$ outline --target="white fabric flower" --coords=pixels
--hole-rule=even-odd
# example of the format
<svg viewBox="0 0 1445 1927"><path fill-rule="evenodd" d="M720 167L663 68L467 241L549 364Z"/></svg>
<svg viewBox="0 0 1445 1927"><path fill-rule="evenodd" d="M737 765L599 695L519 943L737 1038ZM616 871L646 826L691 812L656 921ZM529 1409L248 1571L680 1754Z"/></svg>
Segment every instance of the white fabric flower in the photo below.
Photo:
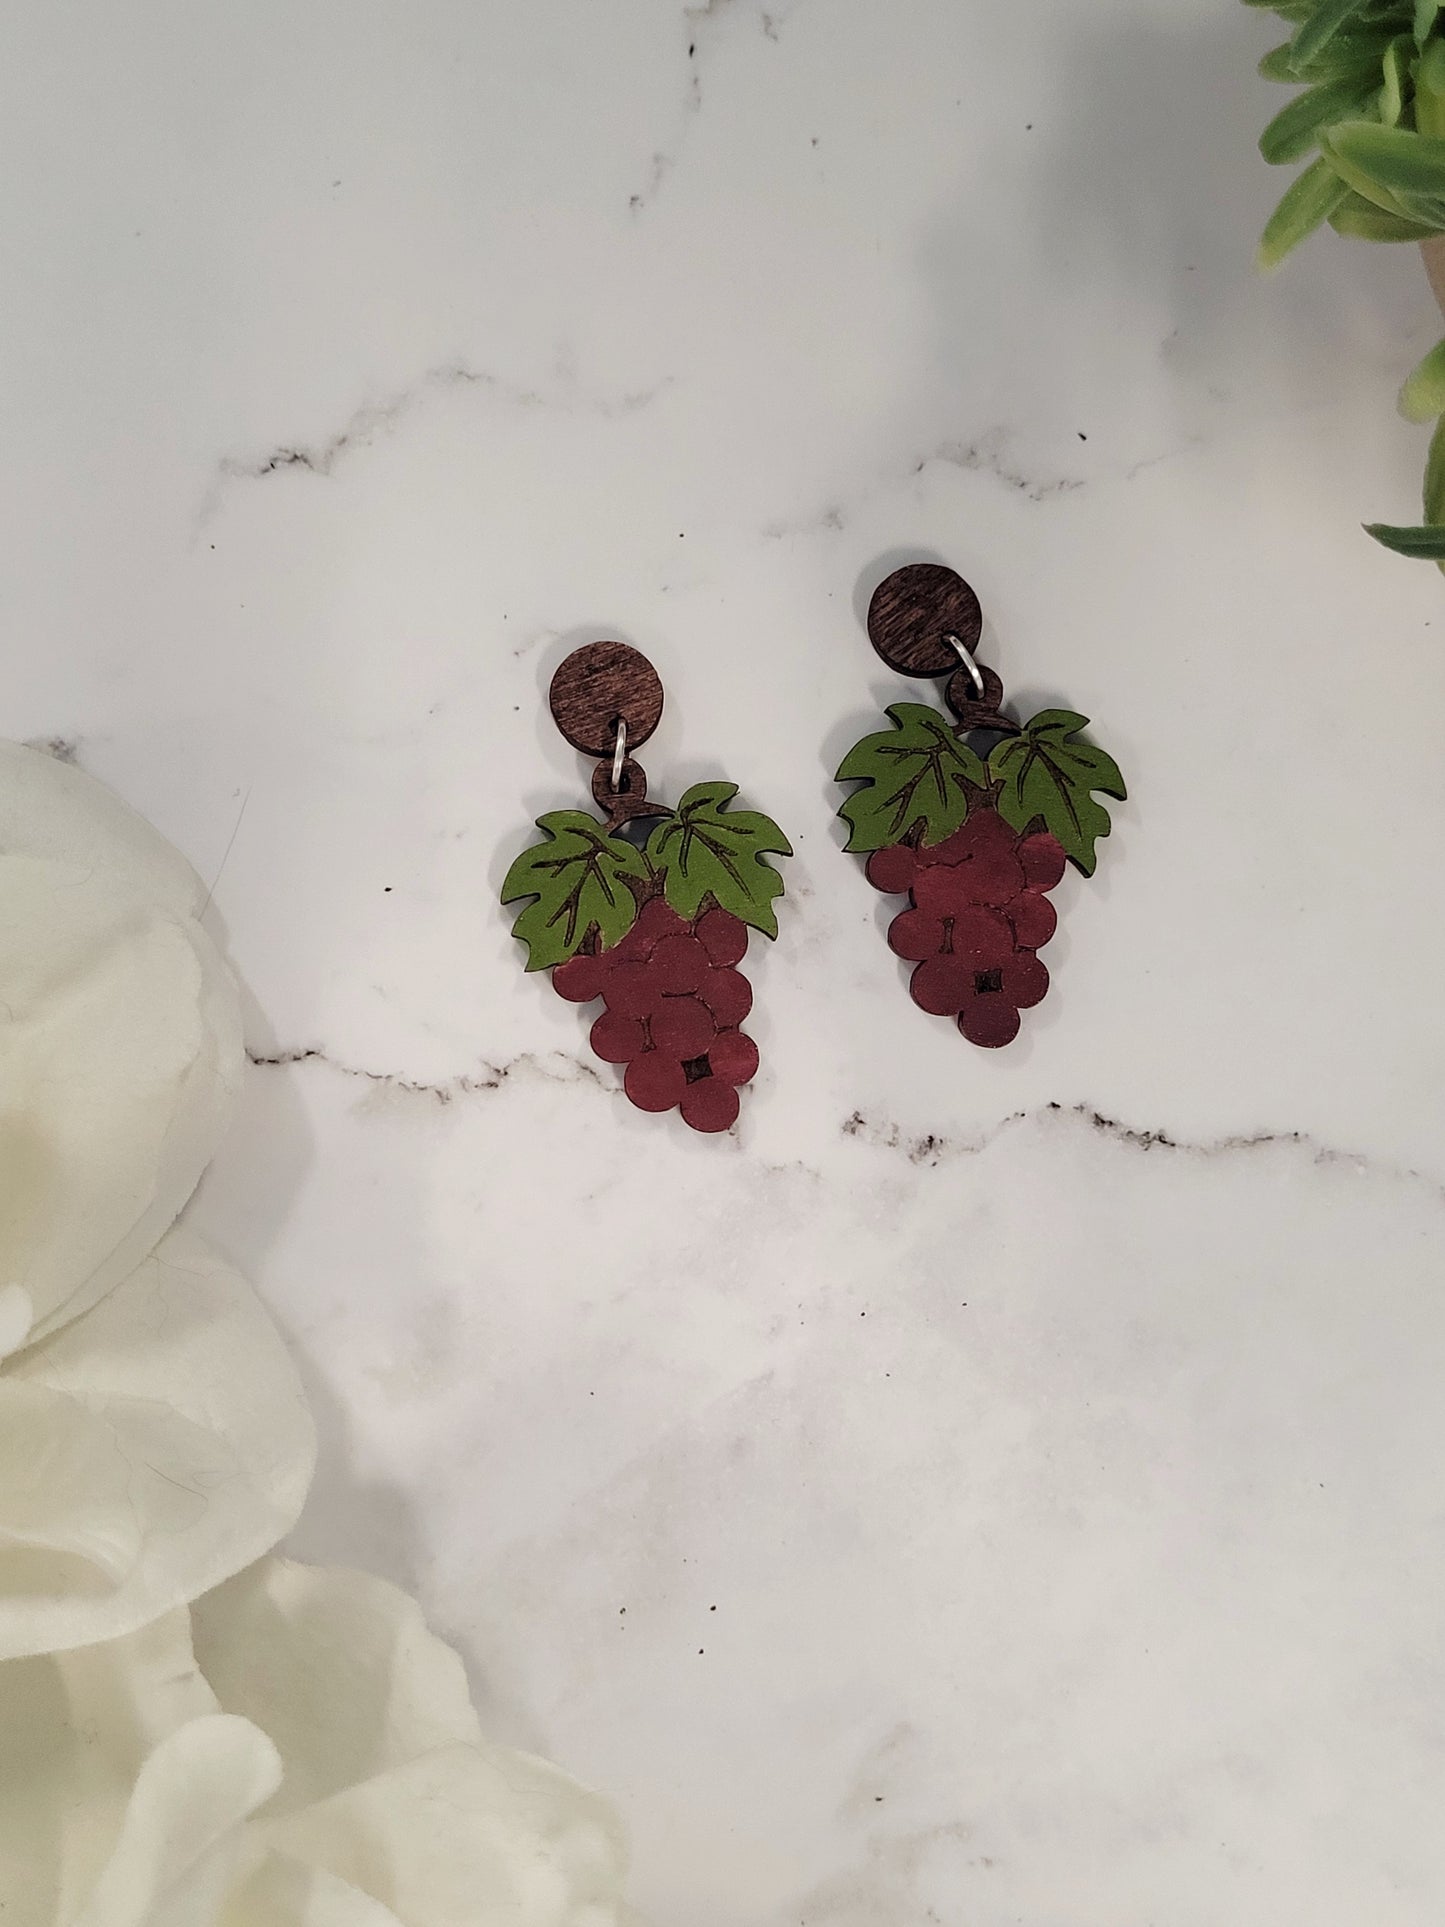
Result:
<svg viewBox="0 0 1445 1927"><path fill-rule="evenodd" d="M17 745L0 744L0 1358L52 1333L133 1272L175 1219L216 1148L239 1085L242 1057L238 998L228 968L198 923L204 889L182 858L112 793L71 766Z"/></svg>
<svg viewBox="0 0 1445 1927"><path fill-rule="evenodd" d="M262 1557L295 1522L314 1468L314 1433L293 1365L253 1291L188 1232L170 1228L216 1147L240 1079L238 1000L227 967L198 925L204 893L185 863L106 790L51 758L0 744L0 1916L14 1927L619 1927L621 1850L609 1811L557 1771L483 1740L457 1657L427 1633L414 1604L382 1582Z"/></svg>
<svg viewBox="0 0 1445 1927"><path fill-rule="evenodd" d="M615 1822L604 1805L544 1763L492 1746L482 1738L458 1657L428 1633L413 1602L382 1581L268 1558L184 1611L102 1646L0 1667L0 1881L7 1927L486 1927L618 1927L627 1918L619 1897L623 1856Z"/></svg>
<svg viewBox="0 0 1445 1927"><path fill-rule="evenodd" d="M267 1552L296 1520L314 1469L315 1435L294 1364L252 1289L188 1232L175 1229L120 1287L55 1335L0 1364L0 1659L79 1646L125 1633L195 1598Z"/></svg>

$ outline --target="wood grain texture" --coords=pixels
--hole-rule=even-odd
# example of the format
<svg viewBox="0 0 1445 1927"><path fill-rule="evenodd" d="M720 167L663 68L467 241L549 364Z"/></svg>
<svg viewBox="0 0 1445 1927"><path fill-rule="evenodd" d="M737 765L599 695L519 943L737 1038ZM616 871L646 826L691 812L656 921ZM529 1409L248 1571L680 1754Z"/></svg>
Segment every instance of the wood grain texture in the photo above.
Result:
<svg viewBox="0 0 1445 1927"><path fill-rule="evenodd" d="M958 653L946 638L955 634L971 653L977 648L982 632L982 612L977 594L957 572L940 564L911 564L890 574L872 594L867 619L868 634L878 655L899 673L914 677L935 677L951 673L959 664Z"/></svg>
<svg viewBox="0 0 1445 1927"><path fill-rule="evenodd" d="M561 733L576 749L593 756L611 755L615 748L619 722L626 724L626 744L629 751L645 742L655 730L663 709L663 687L656 671L643 653L623 642L601 640L572 651L555 672L549 690L549 707Z"/></svg>

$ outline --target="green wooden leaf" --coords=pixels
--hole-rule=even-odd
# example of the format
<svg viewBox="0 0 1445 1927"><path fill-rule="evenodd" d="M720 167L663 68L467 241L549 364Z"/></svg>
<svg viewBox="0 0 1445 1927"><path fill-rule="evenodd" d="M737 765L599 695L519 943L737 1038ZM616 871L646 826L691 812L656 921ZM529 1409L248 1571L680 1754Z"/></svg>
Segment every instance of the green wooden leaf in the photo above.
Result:
<svg viewBox="0 0 1445 1927"><path fill-rule="evenodd" d="M1330 226L1343 236L1379 243L1417 242L1428 237L1434 231L1430 226L1388 213L1350 190L1347 197L1329 218Z"/></svg>
<svg viewBox="0 0 1445 1927"><path fill-rule="evenodd" d="M1367 0L1319 0L1311 15L1302 23L1295 37L1295 56L1297 64L1302 64L1321 51L1348 21L1366 12Z"/></svg>
<svg viewBox="0 0 1445 1927"><path fill-rule="evenodd" d="M1262 157L1271 164L1285 164L1301 159L1317 145L1322 131L1343 119L1356 117L1366 110L1377 90L1378 76L1364 87L1353 81L1340 81L1314 86L1290 101L1270 122L1258 140Z"/></svg>
<svg viewBox="0 0 1445 1927"><path fill-rule="evenodd" d="M616 944L633 925L639 902L627 879L645 880L651 875L643 853L622 839L608 834L599 820L579 811L557 811L537 819L546 841L531 846L514 861L502 885L502 903L533 897L514 922L513 934L528 946L528 971L551 967L576 954L594 930L602 948Z"/></svg>
<svg viewBox="0 0 1445 1927"><path fill-rule="evenodd" d="M1312 162L1286 191L1266 226L1257 249L1260 267L1273 268L1295 247L1332 215L1348 191L1345 183L1324 158Z"/></svg>
<svg viewBox="0 0 1445 1927"><path fill-rule="evenodd" d="M1408 527L1380 524L1365 525L1368 533L1385 547L1403 556L1445 562L1445 523Z"/></svg>
<svg viewBox="0 0 1445 1927"><path fill-rule="evenodd" d="M996 745L989 759L989 772L1003 781L997 807L1002 818L1020 831L1039 816L1084 875L1091 875L1096 865L1095 841L1111 831L1109 812L1093 799L1095 791L1122 800L1128 794L1116 763L1104 751L1075 739L1089 720L1074 712L1051 710L1034 715L1019 735Z"/></svg>
<svg viewBox="0 0 1445 1927"><path fill-rule="evenodd" d="M1445 41L1436 39L1426 47L1416 66L1414 89L1415 126L1420 133L1435 138L1445 137Z"/></svg>
<svg viewBox="0 0 1445 1927"><path fill-rule="evenodd" d="M655 867L664 872L664 894L670 906L687 919L694 918L707 898L769 937L776 937L778 925L772 901L784 891L784 879L766 859L767 854L792 855L791 846L776 823L759 812L728 808L738 786L720 781L694 784L682 797L674 816L663 821L648 840L647 852Z"/></svg>
<svg viewBox="0 0 1445 1927"><path fill-rule="evenodd" d="M1399 397L1400 412L1409 420L1418 423L1430 422L1445 413L1445 340L1441 340L1417 365L1403 384Z"/></svg>
<svg viewBox="0 0 1445 1927"><path fill-rule="evenodd" d="M839 808L850 829L847 850L866 853L894 845L916 832L923 845L938 844L967 820L973 789L987 786L987 775L981 759L959 738L949 720L926 704L896 703L886 709L894 728L865 737L850 750L837 772L837 780L863 783Z"/></svg>

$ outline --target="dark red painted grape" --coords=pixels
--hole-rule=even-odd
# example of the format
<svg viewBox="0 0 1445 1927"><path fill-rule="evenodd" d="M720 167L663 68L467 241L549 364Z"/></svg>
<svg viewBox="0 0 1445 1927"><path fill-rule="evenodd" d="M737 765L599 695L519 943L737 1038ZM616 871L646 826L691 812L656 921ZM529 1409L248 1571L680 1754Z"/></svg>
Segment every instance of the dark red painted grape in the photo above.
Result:
<svg viewBox="0 0 1445 1927"><path fill-rule="evenodd" d="M1040 959L1028 952L1021 951L1005 965L1002 971L1002 989L1005 996L1020 1008L1031 1008L1042 1000L1049 988L1049 971Z"/></svg>
<svg viewBox="0 0 1445 1927"><path fill-rule="evenodd" d="M942 918L919 909L913 909L902 912L892 920L888 934L888 943L895 954L907 960L920 962L937 954L944 944L945 926Z"/></svg>
<svg viewBox="0 0 1445 1927"><path fill-rule="evenodd" d="M579 1004L600 995L607 1006L591 1027L590 1042L600 1060L626 1066L622 1088L640 1109L659 1113L681 1106L686 1123L696 1130L715 1133L727 1130L739 1115L737 1088L751 1080L758 1067L758 1047L738 1029L753 1004L752 987L737 965L745 954L751 932L744 921L715 905L691 924L657 896L644 903L631 930L617 944L595 955L572 958L551 973L560 994Z"/></svg>
<svg viewBox="0 0 1445 1927"><path fill-rule="evenodd" d="M601 957L579 954L556 966L552 973L552 983L558 994L568 1001L583 1003L591 1001L602 994L606 967Z"/></svg>
<svg viewBox="0 0 1445 1927"><path fill-rule="evenodd" d="M1002 1047L1013 1040L1020 1028L1019 1011L1003 993L970 995L959 1013L957 1021L961 1033L972 1043L987 1048Z"/></svg>
<svg viewBox="0 0 1445 1927"><path fill-rule="evenodd" d="M1062 878L1067 862L1065 852L1056 838L1048 832L1039 832L1022 839L1017 853L1029 886L1042 892L1052 890Z"/></svg>
<svg viewBox="0 0 1445 1927"><path fill-rule="evenodd" d="M741 1085L750 1082L756 1073L759 1063L759 1054L755 1042L744 1033L736 1029L725 1031L713 1042L708 1054L708 1063L714 1078L731 1085Z"/></svg>
<svg viewBox="0 0 1445 1927"><path fill-rule="evenodd" d="M736 1088L716 1077L706 1077L687 1085L679 1103L683 1120L693 1129L702 1133L717 1133L725 1131L736 1121L740 1110L740 1102Z"/></svg>
<svg viewBox="0 0 1445 1927"><path fill-rule="evenodd" d="M660 998L661 987L650 963L638 960L625 960L615 963L606 977L603 992L609 1009L623 1016L639 1018L649 1016Z"/></svg>
<svg viewBox="0 0 1445 1927"><path fill-rule="evenodd" d="M918 1006L933 1015L954 1016L959 1012L965 999L972 990L975 971L965 960L950 954L939 954L919 963L910 980L910 993Z"/></svg>
<svg viewBox="0 0 1445 1927"><path fill-rule="evenodd" d="M1047 991L1050 974L1034 953L1054 936L1058 917L1046 894L1061 878L1066 859L1057 839L1045 832L1022 837L990 807L977 807L962 827L937 845L912 851L900 845L869 858L869 876L881 888L908 888L912 906L893 919L888 940L895 953L917 964L909 986L914 1000L933 1014L956 1016L962 1034L984 1047L1001 1047L1018 1033L1021 1010L1039 1002Z"/></svg>
<svg viewBox="0 0 1445 1927"><path fill-rule="evenodd" d="M914 905L920 910L937 917L950 916L978 901L972 890L970 865L960 864L933 864L920 870L915 879L911 892Z"/></svg>
<svg viewBox="0 0 1445 1927"><path fill-rule="evenodd" d="M713 966L730 966L740 962L746 951L749 938L748 926L742 920L719 908L714 908L702 916L696 927L696 934Z"/></svg>
<svg viewBox="0 0 1445 1927"><path fill-rule="evenodd" d="M610 1009L597 1018L591 1029L590 1040L593 1051L605 1063L628 1064L648 1047L642 1023L638 1018L624 1015Z"/></svg>
<svg viewBox="0 0 1445 1927"><path fill-rule="evenodd" d="M627 1096L640 1109L651 1112L661 1112L671 1109L680 1102L687 1088L687 1080L680 1061L657 1050L650 1050L633 1059L627 1068L624 1085Z"/></svg>
<svg viewBox="0 0 1445 1927"><path fill-rule="evenodd" d="M918 856L909 845L898 844L874 852L866 859L865 872L871 884L885 894L903 894L909 890L919 869Z"/></svg>
<svg viewBox="0 0 1445 1927"><path fill-rule="evenodd" d="M959 867L967 871L969 893L974 903L997 907L1005 904L1020 892L1025 881L1021 865L1012 851L991 851L966 860Z"/></svg>
<svg viewBox="0 0 1445 1927"><path fill-rule="evenodd" d="M1037 950L1049 942L1055 933L1057 925L1057 912L1046 896L1035 890L1026 890L1006 906L1006 914L1012 926L1016 943L1020 950Z"/></svg>
<svg viewBox="0 0 1445 1927"><path fill-rule="evenodd" d="M1005 917L995 910L987 907L975 907L953 918L951 933L952 950L957 955L968 960L971 968L988 968L1000 966L1015 953L1013 933Z"/></svg>
<svg viewBox="0 0 1445 1927"><path fill-rule="evenodd" d="M732 968L714 968L704 977L699 993L712 1014L719 1028L726 1029L737 1025L745 1019L752 1007L753 995L750 983L742 973Z"/></svg>
<svg viewBox="0 0 1445 1927"><path fill-rule="evenodd" d="M704 1055L714 1040L717 1029L713 1014L696 995L670 996L662 997L650 1018L650 1032L654 1048L683 1061Z"/></svg>
<svg viewBox="0 0 1445 1927"><path fill-rule="evenodd" d="M649 960L651 971L664 991L675 993L697 992L711 965L705 946L689 933L667 935L658 943Z"/></svg>

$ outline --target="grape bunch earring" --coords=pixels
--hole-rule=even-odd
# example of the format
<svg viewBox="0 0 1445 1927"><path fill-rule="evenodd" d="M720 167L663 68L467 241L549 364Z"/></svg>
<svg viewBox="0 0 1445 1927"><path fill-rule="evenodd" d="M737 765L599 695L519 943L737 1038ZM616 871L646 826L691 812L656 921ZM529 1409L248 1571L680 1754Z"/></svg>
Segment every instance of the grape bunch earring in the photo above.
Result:
<svg viewBox="0 0 1445 1927"><path fill-rule="evenodd" d="M775 903L785 886L768 855L792 855L788 840L767 816L731 807L738 786L719 781L695 784L673 809L648 800L646 776L632 754L655 730L663 707L663 688L648 659L627 644L602 640L573 652L556 671L550 690L550 709L565 739L598 762L590 786L600 817L578 809L550 812L537 820L545 839L520 854L502 885L503 904L531 898L515 920L514 933L528 948L527 970L551 969L553 986L568 1001L605 1003L589 1034L593 1051L606 1062L625 1067L624 1092L639 1109L658 1113L678 1108L685 1123L698 1132L726 1132L740 1113L739 1087L751 1081L758 1066L758 1049L741 1027L751 1008L752 990L740 968L752 929L776 937Z"/></svg>
<svg viewBox="0 0 1445 1927"><path fill-rule="evenodd" d="M846 848L867 855L867 877L881 892L909 896L909 906L892 919L888 941L897 956L912 962L911 996L928 1013L955 1018L962 1034L977 1046L1002 1047L1018 1035L1021 1011L1042 1001L1051 979L1037 953L1054 935L1057 918L1048 897L1070 860L1087 877L1096 869L1096 843L1112 826L1095 793L1124 800L1126 789L1114 759L1078 738L1089 719L1072 711L1047 709L1021 725L1002 714L1003 687L998 675L975 660L983 622L978 597L961 577L943 565L917 564L896 571L875 590L868 613L868 635L881 658L903 676L948 678L944 692L953 720L929 706L905 701L887 706L891 729L863 738L844 758L837 779L860 784L839 808L851 831Z"/></svg>

